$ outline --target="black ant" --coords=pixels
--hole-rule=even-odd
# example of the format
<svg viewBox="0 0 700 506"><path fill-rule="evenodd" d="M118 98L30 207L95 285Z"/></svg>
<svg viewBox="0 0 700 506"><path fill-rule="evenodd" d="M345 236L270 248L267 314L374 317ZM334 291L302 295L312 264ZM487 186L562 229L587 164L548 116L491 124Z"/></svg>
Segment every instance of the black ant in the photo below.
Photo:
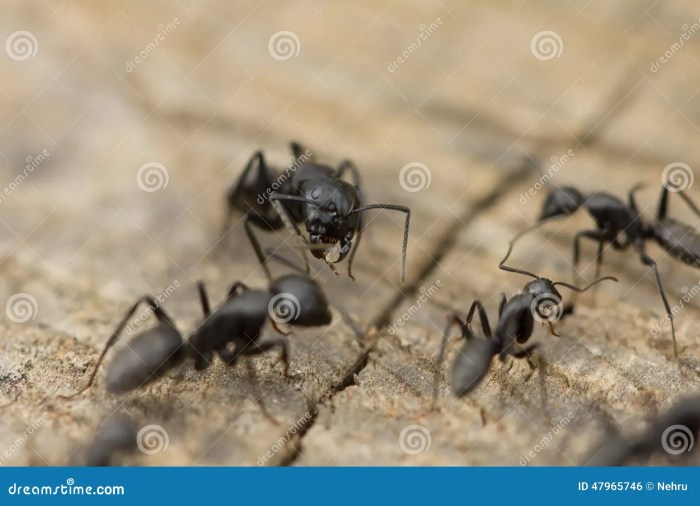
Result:
<svg viewBox="0 0 700 506"><path fill-rule="evenodd" d="M562 297L556 287L562 286L579 293L585 292L593 286L605 280L617 281L615 277L608 276L600 278L583 288L563 282L555 282L524 270L504 265L513 250L514 239L509 246L508 252L498 266L503 270L536 278L525 284L524 289L509 300L501 292L498 311L499 319L494 333L492 333L487 314L481 301L475 300L470 307L466 320L462 321L458 314L448 315L448 323L443 334L437 364L434 398L437 398L437 388L438 376L444 357L450 331L455 324L460 327L462 338L466 341L453 362L451 384L453 393L458 397L468 394L479 385L488 372L494 356L498 355L502 362L510 355L516 358L528 358L538 345L534 344L525 347L533 332L535 320L548 324L551 333L557 336L552 323L572 311L572 306L562 307ZM479 337L475 336L470 326L476 310L478 310L483 335Z"/></svg>
<svg viewBox="0 0 700 506"><path fill-rule="evenodd" d="M334 264L348 257L348 275L353 281L352 265L364 227L363 212L374 209L386 209L406 213L402 253L401 281L404 282L410 211L408 207L390 204L377 204L363 205L363 192L359 172L352 161L343 161L337 169L312 162L298 143L291 143L292 150L296 158L295 164L282 173L269 168L261 151L256 152L246 166L238 181L227 193L229 217L226 223L227 229L234 209L245 213L244 228L258 259L269 277L265 256L254 231L254 227L266 230L278 230L285 226L303 241L305 248L310 250L313 256L324 260L337 276ZM305 239L298 226L303 222L310 238ZM353 176L353 185L341 179L348 172ZM310 270L305 253L304 258L307 274ZM257 170L257 174L251 181L250 172Z"/></svg>
<svg viewBox="0 0 700 506"><path fill-rule="evenodd" d="M648 430L640 436L635 438L628 438L624 437L616 431L601 445L594 450L592 455L587 458L585 465L594 466L621 466L630 461L639 461L648 459L653 455L666 453L674 456L691 451L696 438L700 437L700 396L696 395L680 400L665 413L654 420Z"/></svg>
<svg viewBox="0 0 700 506"><path fill-rule="evenodd" d="M143 296L129 309L108 340L86 385L76 393L62 398L72 398L80 394L91 386L108 351L116 342L130 319L142 303L146 303L157 318L159 324L134 336L126 346L117 352L107 372L106 385L109 393L121 393L133 390L162 377L189 356L194 359L195 369L202 370L211 365L214 352L228 365L234 365L238 357L257 355L276 347L281 349L285 375L289 376L288 342L283 332L278 329L275 321L297 326L321 326L329 324L332 318L328 302L319 285L304 274L288 274L271 281L268 290L250 289L241 282L233 283L224 302L212 313L205 287L201 281L197 284L204 320L186 342L172 320L151 296ZM267 319L282 336L260 339L262 329Z"/></svg>
<svg viewBox="0 0 700 506"><path fill-rule="evenodd" d="M645 246L647 241L653 240L674 258L690 266L700 267L700 235L690 226L667 216L669 187L664 183L661 193L655 220L647 223L640 215L633 195L644 185L636 185L628 192L628 204L618 198L605 192L595 192L586 196L573 187L555 187L547 196L538 222L534 228L555 219L574 214L579 208L584 208L596 223L597 229L579 231L574 238L573 255L573 270L577 274L580 255L580 242L583 237L597 242L598 246L596 261L596 277L598 276L603 259L604 246L608 244L617 250L627 250L630 246L634 248L643 264L653 269L666 314L670 321L673 341L674 356L678 356L673 315L663 287L656 262L647 254ZM696 215L700 216L700 210L682 190L677 192Z"/></svg>

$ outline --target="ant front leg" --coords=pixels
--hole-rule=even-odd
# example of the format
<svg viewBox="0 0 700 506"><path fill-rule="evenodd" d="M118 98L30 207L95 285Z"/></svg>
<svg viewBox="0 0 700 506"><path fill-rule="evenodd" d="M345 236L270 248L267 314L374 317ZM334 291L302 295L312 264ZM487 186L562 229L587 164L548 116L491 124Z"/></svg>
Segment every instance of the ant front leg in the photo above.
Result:
<svg viewBox="0 0 700 506"><path fill-rule="evenodd" d="M645 252L643 243L637 243L637 249L643 264L652 268L656 277L657 285L659 291L666 311L666 315L670 322L673 342L674 355L677 359L678 354L677 351L677 344L673 314L663 287L656 262Z"/></svg>
<svg viewBox="0 0 700 506"><path fill-rule="evenodd" d="M246 190L247 184L252 187L265 189L271 187L271 179L267 165L262 151L256 151L250 158L237 182L229 190L226 195L227 207L227 212L223 221L222 236L230 229L233 215L236 209L246 212L255 205L245 200L251 196L246 195ZM254 185L249 185L252 183L250 174L253 170L257 170Z"/></svg>
<svg viewBox="0 0 700 506"><path fill-rule="evenodd" d="M349 160L346 160L341 163L336 172L336 177L342 178L345 172L349 171L353 178L353 183L358 196L360 206L363 206L365 201L363 187L360 174L357 168L353 162ZM356 280L352 274L352 265L361 240L365 225L365 220L363 214L360 214L352 248L348 258L348 276L354 281Z"/></svg>
<svg viewBox="0 0 700 506"><path fill-rule="evenodd" d="M357 229L355 233L355 237L353 239L352 249L351 250L348 259L348 268L347 272L352 281L356 281L352 273L352 267L355 256L361 240L364 227L365 223L364 216L361 214L359 215Z"/></svg>
<svg viewBox="0 0 700 506"><path fill-rule="evenodd" d="M573 245L573 266L572 264L574 282L577 282L580 275L578 267L580 258L580 242L581 238L587 238L596 241L598 244L598 255L596 258L596 277L598 276L598 272L603 259L603 249L606 237L603 231L599 230L585 230L576 234Z"/></svg>
<svg viewBox="0 0 700 506"><path fill-rule="evenodd" d="M306 274L310 274L310 267L306 250L310 245L307 239L304 237L299 228L285 208L281 200L285 200L285 197L294 198L283 194L272 193L269 198L280 218L287 229L296 237L301 240L302 246L303 246L301 250L304 261Z"/></svg>
<svg viewBox="0 0 700 506"><path fill-rule="evenodd" d="M480 320L483 332L486 337L491 337L491 330L487 314L483 305L479 300L475 300L472 304L469 310L466 320L467 325L470 325L474 315L475 310L478 308Z"/></svg>

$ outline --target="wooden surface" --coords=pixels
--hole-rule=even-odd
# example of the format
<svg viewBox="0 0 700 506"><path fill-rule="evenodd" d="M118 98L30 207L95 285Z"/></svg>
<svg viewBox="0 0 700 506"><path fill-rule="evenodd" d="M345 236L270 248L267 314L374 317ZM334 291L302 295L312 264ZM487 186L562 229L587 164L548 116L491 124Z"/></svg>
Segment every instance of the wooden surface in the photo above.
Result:
<svg viewBox="0 0 700 506"><path fill-rule="evenodd" d="M447 311L465 312L474 297L484 301L493 321L499 293L516 294L525 280L497 270L510 238L536 219L544 189L522 205L520 197L540 178L533 166L574 152L552 181L624 196L634 182L648 183L638 197L647 215L653 214L664 166L676 162L700 166L697 138L700 122L700 33L693 35L655 73L650 68L700 17L694 2L382 2L259 1L91 2L9 1L0 22L3 39L21 30L34 35L36 54L26 59L0 58L3 123L0 127L0 174L5 188L46 150L42 162L0 201L2 302L24 293L37 302L28 322L3 319L0 329L0 405L16 401L0 410L0 452L11 449L2 464L35 465L79 463L100 425L125 411L139 426L158 425L168 436L167 450L152 455L136 451L119 456L115 463L144 465L521 465L524 456L539 447L527 465L580 465L611 423L627 434L642 432L649 418L700 386L700 303L692 299L677 316L679 360L674 360L668 329L650 333L664 312L650 273L631 255L607 251L604 271L621 279L581 298L578 312L559 326L559 339L537 328L543 366L533 371L525 361L496 363L482 385L466 399L452 399L443 377L437 409L429 411L437 350ZM368 331L360 343L336 315L330 328L294 332L291 365L299 379L285 380L272 355L254 360L263 401L279 426L263 418L244 367L229 369L219 363L199 374L187 363L158 383L128 395L107 396L101 372L95 387L73 402L55 398L81 387L115 323L138 296L178 285L164 305L186 333L195 328L200 317L194 281L203 279L217 302L234 279L259 287L265 284L239 223L221 240L224 193L256 148L282 166L290 139L300 140L331 165L351 157L362 170L369 201L409 205L412 211L407 284L399 285L401 218L388 213L374 213L355 268L357 283L318 267L318 280ZM555 279L570 280L571 237L590 221L580 215L519 243L512 261ZM672 306L699 281L699 272L675 263L654 247ZM136 184L139 167L156 162L167 169L167 187L148 193ZM562 40L560 56L539 60L530 47L534 35L553 30ZM413 193L403 188L399 171L412 162L428 168L431 185ZM274 59L269 40L282 31L294 32L290 59ZM440 289L391 335L387 330L435 284ZM594 247L587 244L584 276L592 279ZM697 223L681 204L672 201L672 214ZM266 245L282 245L288 235L266 234ZM540 442L565 420L567 425L545 446ZM404 53L409 55L392 71L388 67ZM142 62L127 68L144 51Z"/></svg>

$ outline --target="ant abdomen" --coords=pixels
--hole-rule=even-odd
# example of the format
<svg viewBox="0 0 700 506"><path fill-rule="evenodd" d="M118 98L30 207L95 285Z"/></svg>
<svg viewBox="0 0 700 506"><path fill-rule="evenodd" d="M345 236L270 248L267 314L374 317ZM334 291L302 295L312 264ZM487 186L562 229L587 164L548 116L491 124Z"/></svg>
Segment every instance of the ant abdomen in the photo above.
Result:
<svg viewBox="0 0 700 506"><path fill-rule="evenodd" d="M653 231L653 236L656 242L674 258L694 267L700 267L700 236L694 228L686 224L671 218L664 218Z"/></svg>

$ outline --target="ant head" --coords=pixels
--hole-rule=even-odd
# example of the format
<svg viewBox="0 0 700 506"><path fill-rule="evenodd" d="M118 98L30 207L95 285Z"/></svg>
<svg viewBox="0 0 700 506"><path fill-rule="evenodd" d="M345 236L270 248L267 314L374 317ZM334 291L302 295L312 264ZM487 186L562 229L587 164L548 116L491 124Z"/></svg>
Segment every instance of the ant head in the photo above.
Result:
<svg viewBox="0 0 700 506"><path fill-rule="evenodd" d="M539 220L540 221L557 216L568 216L575 212L584 204L585 200L582 194L576 189L572 187L559 187L557 186L550 191L545 200Z"/></svg>
<svg viewBox="0 0 700 506"><path fill-rule="evenodd" d="M547 295L549 295L562 301L562 297L556 288L555 283L549 279L538 277L528 283L524 286L523 292L531 295L536 298Z"/></svg>
<svg viewBox="0 0 700 506"><path fill-rule="evenodd" d="M302 274L290 274L278 278L271 282L270 287L272 298L269 304L270 311L274 313L273 319L297 326L319 326L329 324L332 320L328 300L318 284L307 276Z"/></svg>
<svg viewBox="0 0 700 506"><path fill-rule="evenodd" d="M532 304L531 308L533 315L540 321L545 322L549 322L560 319L564 312L563 299L554 282L546 278L537 277L525 285L523 292L532 296Z"/></svg>
<svg viewBox="0 0 700 506"><path fill-rule="evenodd" d="M330 245L326 248L313 249L312 254L317 258L323 258L329 263L336 263L342 261L350 251L353 238L359 222L359 214L352 212L360 206L360 202L356 189L350 184L342 180L327 178L313 178L306 181L302 188L302 193L307 200L305 225L309 235L309 240L312 245Z"/></svg>

